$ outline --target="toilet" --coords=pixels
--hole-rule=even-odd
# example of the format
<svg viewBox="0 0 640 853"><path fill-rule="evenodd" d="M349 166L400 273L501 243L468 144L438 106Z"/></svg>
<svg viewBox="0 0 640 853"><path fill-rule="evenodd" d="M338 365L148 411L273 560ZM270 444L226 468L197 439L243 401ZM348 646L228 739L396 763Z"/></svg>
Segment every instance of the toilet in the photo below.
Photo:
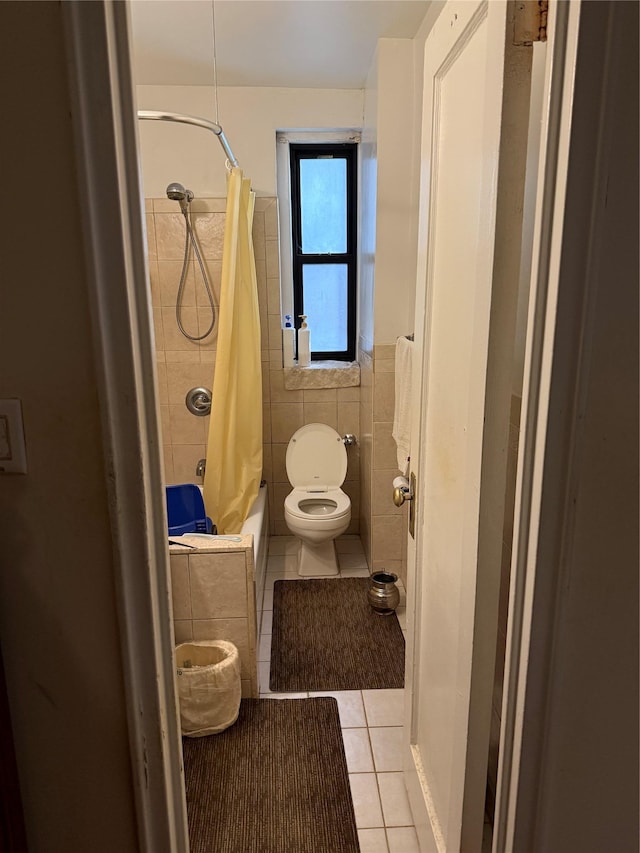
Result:
<svg viewBox="0 0 640 853"><path fill-rule="evenodd" d="M300 540L298 555L298 573L302 576L311 577L337 575L338 571L334 539L347 530L351 517L351 498L341 490L347 471L347 454L343 440L335 430L325 424L313 423L304 426L296 431L289 443L286 454L286 469L288 478L293 488L284 503L284 517L289 530Z"/></svg>

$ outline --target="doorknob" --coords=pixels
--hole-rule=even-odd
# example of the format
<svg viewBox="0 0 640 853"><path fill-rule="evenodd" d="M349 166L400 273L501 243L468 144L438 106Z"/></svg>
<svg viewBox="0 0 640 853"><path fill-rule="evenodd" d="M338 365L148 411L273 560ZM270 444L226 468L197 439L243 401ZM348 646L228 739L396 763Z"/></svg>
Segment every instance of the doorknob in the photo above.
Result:
<svg viewBox="0 0 640 853"><path fill-rule="evenodd" d="M401 476L395 478L393 482L393 501L396 507L401 507L405 501L409 501L413 500L413 490L410 486L409 481L407 478Z"/></svg>
<svg viewBox="0 0 640 853"><path fill-rule="evenodd" d="M416 481L415 475L412 471L410 475L410 480L404 477L396 477L393 482L393 501L396 507L401 507L406 501L410 501L409 522L409 532L413 538L415 534L415 503Z"/></svg>
<svg viewBox="0 0 640 853"><path fill-rule="evenodd" d="M396 507L401 507L405 501L409 501L413 500L413 495L409 491L408 484L407 487L398 486L394 488L393 493L393 501Z"/></svg>

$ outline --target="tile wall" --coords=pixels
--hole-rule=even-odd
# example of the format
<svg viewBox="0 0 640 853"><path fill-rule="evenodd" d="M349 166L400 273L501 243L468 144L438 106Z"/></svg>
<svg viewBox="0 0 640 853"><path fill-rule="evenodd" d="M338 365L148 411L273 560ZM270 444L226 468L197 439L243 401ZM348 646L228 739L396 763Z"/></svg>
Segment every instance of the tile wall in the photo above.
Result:
<svg viewBox="0 0 640 853"><path fill-rule="evenodd" d="M199 343L191 343L178 332L175 317L175 306L184 250L184 218L177 210L177 204L166 199L146 199L150 275L155 329L166 483L198 482L194 472L198 460L205 456L208 419L189 414L184 402L188 389L202 385L212 389L216 350L216 327L210 337ZM284 389L281 355L281 324L277 200L273 198L256 198L253 232L261 323L261 342L263 373L263 475L269 484L271 533L289 534L284 519L284 500L291 488L286 477L285 454L289 440L299 426L316 421L326 423L343 434L350 432L360 437L360 391L359 387L292 391ZM193 219L213 286L215 301L219 302L225 199L197 199L192 203ZM191 261L183 302L183 324L190 330L206 330L210 316L199 270ZM345 490L352 501L352 521L347 533L358 533L360 524L360 451L358 446L348 448L349 462Z"/></svg>
<svg viewBox="0 0 640 853"><path fill-rule="evenodd" d="M361 456L361 504L360 533L371 571L384 568L397 574L406 585L406 545L408 512L406 503L402 508L395 507L392 498L392 481L398 474L395 442L392 437L395 396L395 344L376 345L368 352L362 338L360 342L361 392L360 412L362 437Z"/></svg>

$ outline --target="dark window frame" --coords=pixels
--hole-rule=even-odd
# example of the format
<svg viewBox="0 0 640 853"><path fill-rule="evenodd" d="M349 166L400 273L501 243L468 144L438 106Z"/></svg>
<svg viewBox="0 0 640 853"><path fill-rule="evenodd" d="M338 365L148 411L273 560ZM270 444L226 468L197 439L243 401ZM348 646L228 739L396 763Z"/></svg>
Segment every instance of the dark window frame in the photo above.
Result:
<svg viewBox="0 0 640 853"><path fill-rule="evenodd" d="M313 352L313 317L309 316L311 332L312 360L334 360L355 361L356 345L357 274L357 169L358 143L290 143L291 207L292 239L292 269L295 327L300 328L300 315L305 314L302 276L304 264L342 264L347 266L347 348L342 351ZM347 218L346 252L338 254L325 253L315 254L302 252L301 214L299 164L301 159L313 159L327 155L346 160Z"/></svg>

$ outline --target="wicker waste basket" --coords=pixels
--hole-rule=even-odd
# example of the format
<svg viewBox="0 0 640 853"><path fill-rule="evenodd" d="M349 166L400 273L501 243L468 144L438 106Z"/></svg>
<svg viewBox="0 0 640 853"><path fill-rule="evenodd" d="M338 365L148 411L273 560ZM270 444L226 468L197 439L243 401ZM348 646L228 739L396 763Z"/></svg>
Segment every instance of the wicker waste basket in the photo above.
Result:
<svg viewBox="0 0 640 853"><path fill-rule="evenodd" d="M226 641L202 641L180 644L176 648L177 681L182 735L192 737L198 737L218 733L232 725L238 717L241 697L240 663L238 650L234 644Z"/></svg>

